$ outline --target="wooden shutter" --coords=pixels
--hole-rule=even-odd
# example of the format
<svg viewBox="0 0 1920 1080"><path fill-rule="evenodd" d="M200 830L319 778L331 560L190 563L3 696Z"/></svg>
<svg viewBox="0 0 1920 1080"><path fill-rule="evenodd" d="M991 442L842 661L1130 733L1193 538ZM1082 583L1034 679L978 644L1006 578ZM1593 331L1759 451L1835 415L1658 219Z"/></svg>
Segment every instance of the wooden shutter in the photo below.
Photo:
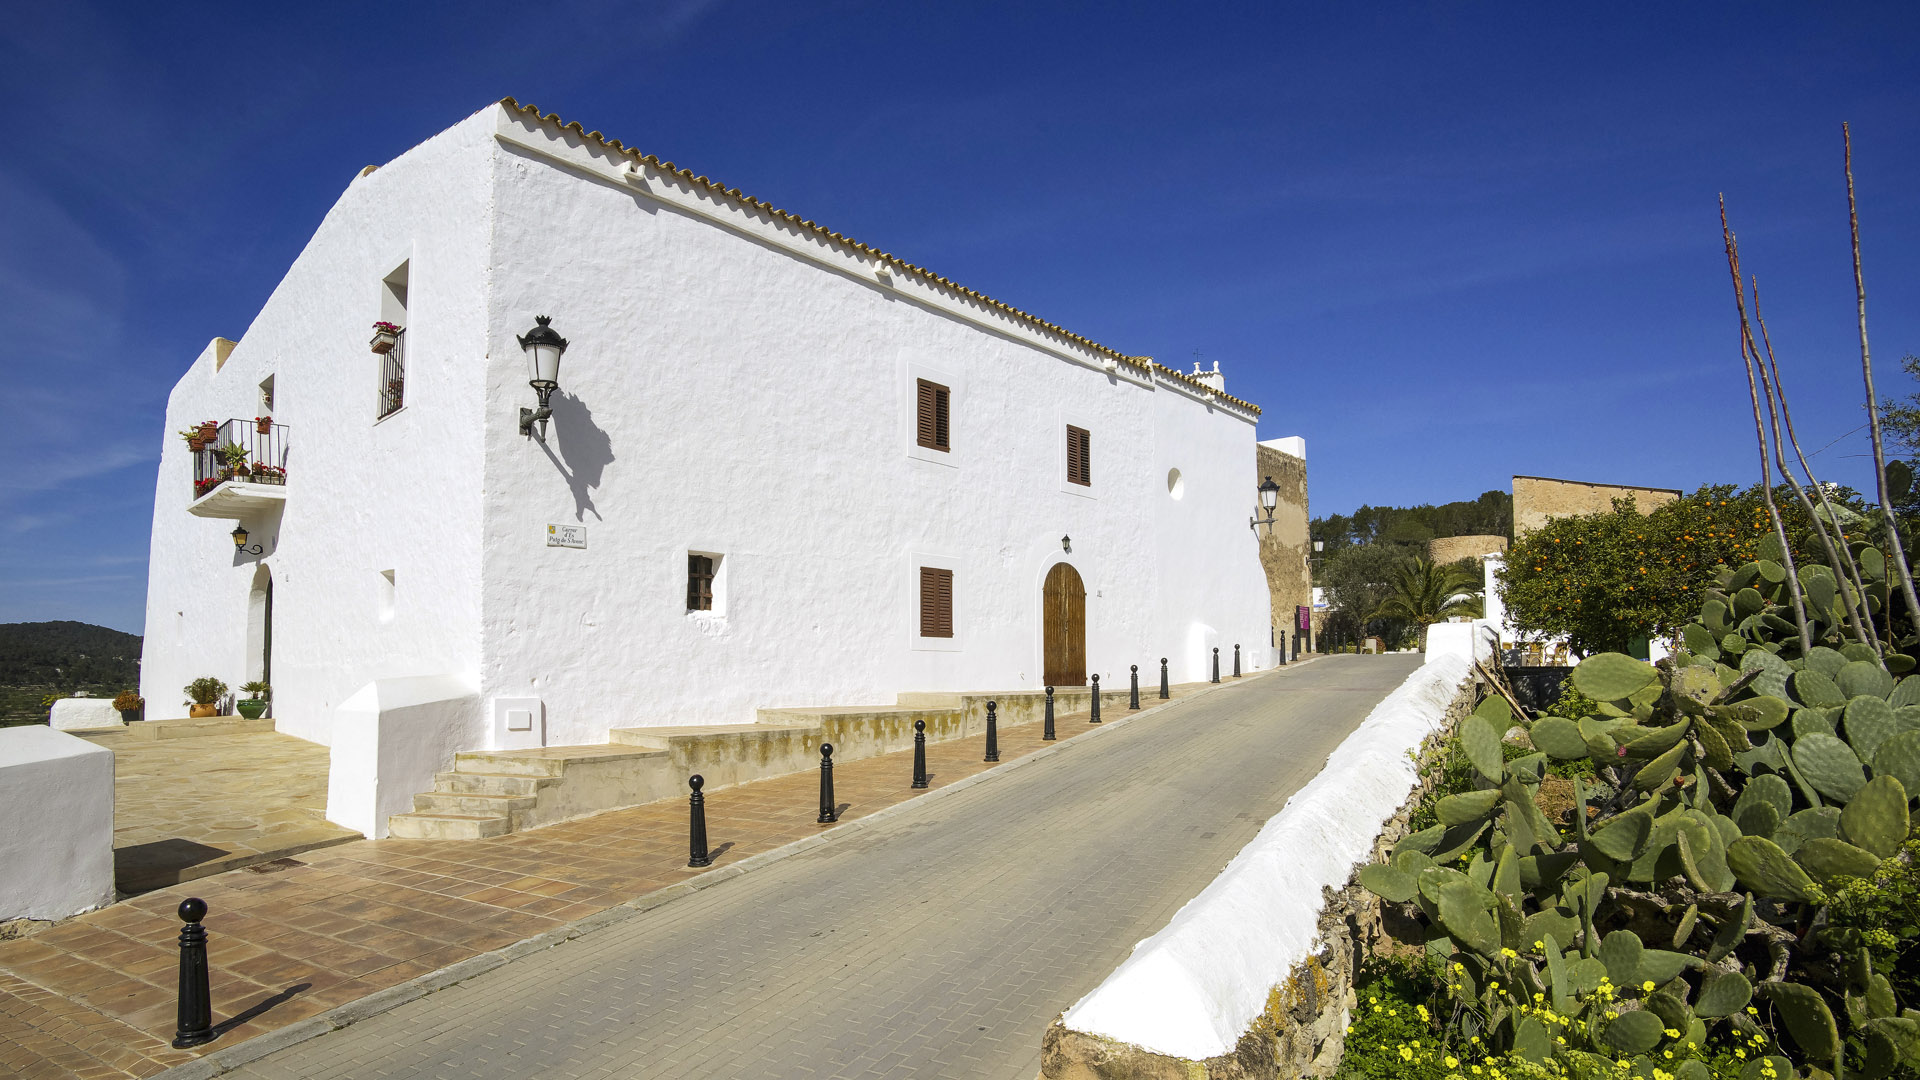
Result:
<svg viewBox="0 0 1920 1080"><path fill-rule="evenodd" d="M713 559L708 556L688 553L687 611L708 611L712 609L712 586L714 575Z"/></svg>
<svg viewBox="0 0 1920 1080"><path fill-rule="evenodd" d="M953 638L952 571L930 567L920 567L920 637Z"/></svg>
<svg viewBox="0 0 1920 1080"><path fill-rule="evenodd" d="M1073 483L1090 487L1091 480L1090 459L1090 433L1085 429L1067 425L1067 479Z"/></svg>
<svg viewBox="0 0 1920 1080"><path fill-rule="evenodd" d="M950 451L949 431L950 390L945 386L920 378L917 383L916 422L916 441L918 446L943 451Z"/></svg>

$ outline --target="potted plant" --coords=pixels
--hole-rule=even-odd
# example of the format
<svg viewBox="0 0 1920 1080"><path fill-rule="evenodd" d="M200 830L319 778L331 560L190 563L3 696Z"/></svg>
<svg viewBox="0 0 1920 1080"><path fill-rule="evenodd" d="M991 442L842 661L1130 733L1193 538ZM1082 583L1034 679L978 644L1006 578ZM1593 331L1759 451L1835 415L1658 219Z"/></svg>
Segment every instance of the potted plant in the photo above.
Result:
<svg viewBox="0 0 1920 1080"><path fill-rule="evenodd" d="M118 694L113 702L113 707L120 712L123 722L130 724L139 721L144 704L144 700L135 690L125 690Z"/></svg>
<svg viewBox="0 0 1920 1080"><path fill-rule="evenodd" d="M225 476L244 478L247 474L247 459L251 452L239 443L229 443L218 448L218 453L223 463L223 471Z"/></svg>
<svg viewBox="0 0 1920 1080"><path fill-rule="evenodd" d="M251 468L253 482L278 485L285 485L285 470L278 467L255 463Z"/></svg>
<svg viewBox="0 0 1920 1080"><path fill-rule="evenodd" d="M198 453L204 448L205 442L198 427L193 427L177 432L186 442L191 452Z"/></svg>
<svg viewBox="0 0 1920 1080"><path fill-rule="evenodd" d="M259 434L271 434L272 424L272 420L270 416L259 416L254 419L256 426L256 432Z"/></svg>
<svg viewBox="0 0 1920 1080"><path fill-rule="evenodd" d="M380 321L373 324L374 335L370 343L371 351L376 354L385 355L395 347L402 329L399 325L386 321Z"/></svg>
<svg viewBox="0 0 1920 1080"><path fill-rule="evenodd" d="M235 706L240 715L247 719L258 719L265 713L270 699L271 687L267 683L255 680L244 684L239 689L248 696L237 701Z"/></svg>
<svg viewBox="0 0 1920 1080"><path fill-rule="evenodd" d="M182 690L188 696L189 716L193 718L201 718L219 715L219 701L228 693L228 687L222 680L209 676L194 679Z"/></svg>
<svg viewBox="0 0 1920 1080"><path fill-rule="evenodd" d="M202 443L207 444L212 444L217 441L219 433L219 424L215 421L210 420L201 422L197 425Z"/></svg>
<svg viewBox="0 0 1920 1080"><path fill-rule="evenodd" d="M224 477L212 476L199 479L194 482L194 493L196 498L203 496L223 482Z"/></svg>

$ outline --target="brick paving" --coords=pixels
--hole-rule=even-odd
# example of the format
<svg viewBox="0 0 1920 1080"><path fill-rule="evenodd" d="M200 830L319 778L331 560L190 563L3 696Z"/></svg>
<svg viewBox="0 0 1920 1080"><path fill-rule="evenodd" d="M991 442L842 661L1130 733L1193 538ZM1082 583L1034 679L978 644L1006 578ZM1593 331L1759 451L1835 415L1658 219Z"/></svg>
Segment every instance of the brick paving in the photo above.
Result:
<svg viewBox="0 0 1920 1080"><path fill-rule="evenodd" d="M982 1077L1027 1080L1037 1073L1041 1035L1051 1019L1104 978L1139 940L1160 929L1323 764L1327 754L1411 668L1417 657L1336 657L1227 688L945 798L912 805L858 832L246 1064L231 1075L252 1080L370 1080L393 1078Z"/></svg>
<svg viewBox="0 0 1920 1080"><path fill-rule="evenodd" d="M0 942L0 1074L38 1077L141 1077L272 1030L688 879L686 805L669 800L502 837L467 841L357 840L153 891L52 927L30 938ZM716 869L830 828L816 824L818 774L811 771L710 792L706 810ZM179 902L191 894L206 899L217 1041L194 1051L172 1051ZM835 764L836 798L847 822L912 798L910 751ZM928 768L934 790L983 771L983 735L928 746ZM998 737L1003 762L1047 746L1034 723L1003 728ZM281 736L223 736L150 744L164 751L209 750L224 740L285 739ZM141 828L182 815L170 795L141 813ZM1057 719L1062 740L1093 731L1082 712ZM274 776L296 778L309 763L287 760ZM1109 721L1129 714L1110 700L1102 704ZM213 807L226 814L227 786L223 780ZM1173 688L1177 700L1207 687L1195 684ZM1148 690L1142 707L1161 704Z"/></svg>

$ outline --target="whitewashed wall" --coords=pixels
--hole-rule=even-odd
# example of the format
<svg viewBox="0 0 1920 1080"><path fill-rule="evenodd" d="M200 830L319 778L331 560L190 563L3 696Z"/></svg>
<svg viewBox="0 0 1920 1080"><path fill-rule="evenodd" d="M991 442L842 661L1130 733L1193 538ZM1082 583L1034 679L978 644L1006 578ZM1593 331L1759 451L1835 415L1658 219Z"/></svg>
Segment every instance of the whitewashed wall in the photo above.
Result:
<svg viewBox="0 0 1920 1080"><path fill-rule="evenodd" d="M1247 520L1255 501L1253 417L1129 364L1102 371L1097 353L917 279L876 280L855 258L823 267L819 238L733 204L689 210L684 189L622 181L616 156L590 154L580 137L492 106L350 185L220 370L203 354L173 392L167 428L256 414L257 384L271 373L292 445L284 520L246 523L268 554L236 558L225 521L188 516L190 456L170 434L157 489L143 690L159 718L196 674L247 679L247 603L261 562L274 574L274 712L281 730L326 743L335 708L374 679L445 675L479 687L482 715L501 697L540 699L548 744L602 742L610 726L746 721L759 706L890 703L898 691L1038 686L1041 680L1041 581L1056 560L1075 564L1087 585L1088 663L1116 688L1136 662L1150 683L1167 655L1177 679L1204 679L1211 647L1244 644L1247 669L1266 656L1267 594ZM374 424L375 364L366 346L383 276L411 258L407 409ZM534 403L517 341L541 313L570 341L546 443L517 435L517 410ZM909 452L913 378L924 375L953 387L953 455L939 462ZM918 641L916 566L955 569L957 638ZM722 612L692 617L683 610L687 551L721 553ZM1093 492L1063 483L1065 424L1093 431ZM546 547L548 523L584 524L586 550ZM379 573L396 572L391 615L382 615ZM1180 468L1183 497L1170 497L1166 474Z"/></svg>
<svg viewBox="0 0 1920 1080"><path fill-rule="evenodd" d="M485 375L485 228L493 111L486 110L351 183L219 369L211 347L197 359L170 395L155 501L142 681L149 719L185 715L181 688L194 677L213 674L235 688L253 676L246 612L261 564L274 576L274 713L279 730L326 743L333 707L372 679L408 675L477 675L479 663L480 384ZM258 416L260 382L275 377L275 421L289 425L288 497L282 516L245 522L263 556L236 556L229 520L190 516L192 457L174 432L206 419ZM406 408L375 424L378 359L368 349L371 324L381 317L381 280L402 262L410 260ZM393 618L382 620L378 577L383 569L396 572Z"/></svg>
<svg viewBox="0 0 1920 1080"><path fill-rule="evenodd" d="M1075 564L1087 586L1088 663L1111 686L1124 686L1129 663L1156 677L1158 656L1174 657L1176 678L1202 678L1205 648L1265 645L1267 595L1246 517L1255 499L1254 424L1170 387L1153 388L932 310L902 286L827 267L779 246L790 234L743 214L745 235L624 185L579 143L530 126L503 143L496 166L482 694L542 697L550 742L599 741L608 725L749 721L759 706L891 702L898 691L1040 685L1042 579L1057 560ZM570 340L548 446L520 438L506 420L532 397L515 340L542 313ZM952 454L925 454L912 448L912 383L921 376L952 387ZM917 565L954 569L956 638L934 643L917 639ZM723 554L725 616L689 616L684 604L687 551ZM1094 489L1080 494L1063 482L1065 424L1091 429ZM547 523L585 524L586 551L544 547ZM1165 474L1177 464L1186 481L1182 500L1169 497ZM578 170L557 163L541 151L575 152Z"/></svg>

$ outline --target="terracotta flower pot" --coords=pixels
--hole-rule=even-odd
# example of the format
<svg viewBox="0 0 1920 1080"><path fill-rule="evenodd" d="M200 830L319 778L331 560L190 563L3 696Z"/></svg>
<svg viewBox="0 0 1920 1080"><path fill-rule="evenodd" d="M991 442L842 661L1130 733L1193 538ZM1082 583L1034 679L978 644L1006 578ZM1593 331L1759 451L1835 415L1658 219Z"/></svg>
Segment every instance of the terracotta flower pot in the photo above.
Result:
<svg viewBox="0 0 1920 1080"><path fill-rule="evenodd" d="M218 423L211 421L198 424L198 428L203 443L210 443L218 438Z"/></svg>
<svg viewBox="0 0 1920 1080"><path fill-rule="evenodd" d="M272 426L272 421L270 417L256 418L256 431L260 434L271 434Z"/></svg>
<svg viewBox="0 0 1920 1080"><path fill-rule="evenodd" d="M376 331L370 343L371 351L376 354L384 355L390 352L397 342L397 335L387 331Z"/></svg>
<svg viewBox="0 0 1920 1080"><path fill-rule="evenodd" d="M189 718L205 718L219 715L217 703L193 704L189 706Z"/></svg>

